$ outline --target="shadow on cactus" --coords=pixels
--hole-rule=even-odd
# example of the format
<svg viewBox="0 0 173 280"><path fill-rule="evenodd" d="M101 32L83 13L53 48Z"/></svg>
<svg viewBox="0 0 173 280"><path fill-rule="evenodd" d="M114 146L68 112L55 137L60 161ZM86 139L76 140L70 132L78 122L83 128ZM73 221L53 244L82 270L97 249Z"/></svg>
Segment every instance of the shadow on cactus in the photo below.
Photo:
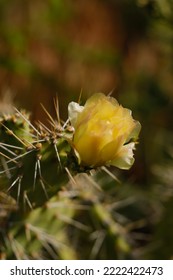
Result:
<svg viewBox="0 0 173 280"><path fill-rule="evenodd" d="M58 119L54 120L44 108L51 126L47 127L39 121L35 127L30 121L28 112L16 110L13 114L1 116L0 135L0 157L1 161L0 180L0 207L2 213L0 217L0 248L1 258L8 259L113 259L128 258L130 254L130 243L128 239L128 233L120 222L116 221L113 205L115 199L116 187L118 188L119 183L115 175L109 169L110 165L123 169L129 169L134 162L133 153L140 129L140 124L132 118L131 111L120 106L114 98L101 94L94 94L86 103L84 107L72 101L68 107L69 117L65 123L59 119L58 101L55 106ZM107 174L102 181L103 173Z"/></svg>

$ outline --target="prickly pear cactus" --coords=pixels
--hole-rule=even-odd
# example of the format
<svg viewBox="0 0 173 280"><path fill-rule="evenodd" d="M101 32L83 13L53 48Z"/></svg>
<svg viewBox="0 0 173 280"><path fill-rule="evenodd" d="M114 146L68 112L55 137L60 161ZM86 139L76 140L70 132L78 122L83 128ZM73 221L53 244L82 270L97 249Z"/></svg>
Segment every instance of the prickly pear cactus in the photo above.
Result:
<svg viewBox="0 0 173 280"><path fill-rule="evenodd" d="M140 126L138 122L134 121L129 110L123 108L114 100L101 94L96 94L88 100L84 108L73 102L69 104L69 119L64 123L59 120L59 113L56 106L57 120L53 119L46 110L50 123L49 128L39 122L36 127L30 121L29 115L24 111L16 110L14 114L1 116L0 129L0 207L1 212L0 219L0 257L6 259L98 259L123 258L128 256L130 248L128 241L128 235L121 224L116 221L112 204L114 200L112 189L106 188L110 180L115 189L118 184L114 175L105 167L112 165L125 169L129 169L133 162L133 151L135 144L135 140L139 134ZM101 170L111 175L104 184L100 179Z"/></svg>

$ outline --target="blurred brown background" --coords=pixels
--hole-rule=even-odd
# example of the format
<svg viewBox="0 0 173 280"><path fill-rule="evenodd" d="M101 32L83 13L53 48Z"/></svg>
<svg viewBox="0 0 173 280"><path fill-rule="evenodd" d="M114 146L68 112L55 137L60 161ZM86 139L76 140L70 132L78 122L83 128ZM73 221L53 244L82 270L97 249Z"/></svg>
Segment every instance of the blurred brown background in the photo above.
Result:
<svg viewBox="0 0 173 280"><path fill-rule="evenodd" d="M155 1L99 0L86 1L82 0L70 1L72 0L28 1L13 0L6 1L0 0L0 16L1 20L0 29L0 87L1 95L10 91L16 104L31 109L37 119L41 113L39 103L44 103L48 109L52 106L52 99L57 93L60 99L62 115L66 108L67 104L69 100L78 98L80 91L83 91L83 99L95 92L103 92L108 93L114 89L114 95L122 94L122 88L131 86L126 84L125 78L133 79L142 72L146 73L151 76L158 74L160 66L160 59L158 45L155 45L155 41L147 36L149 29L151 20L151 16L155 11Z"/></svg>

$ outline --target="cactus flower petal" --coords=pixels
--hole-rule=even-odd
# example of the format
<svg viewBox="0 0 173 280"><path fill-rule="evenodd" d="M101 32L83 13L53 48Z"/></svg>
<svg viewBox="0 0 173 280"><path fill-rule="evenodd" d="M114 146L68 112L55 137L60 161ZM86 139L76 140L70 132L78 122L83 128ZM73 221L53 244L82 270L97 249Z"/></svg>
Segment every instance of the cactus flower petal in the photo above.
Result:
<svg viewBox="0 0 173 280"><path fill-rule="evenodd" d="M141 128L141 124L133 119L131 111L118 104L117 100L101 93L97 93L88 99L84 107L74 102L70 103L68 108L69 118L75 130L73 138L73 144L80 157L82 165L94 167L105 165L113 165L123 169L129 169L134 162L133 151L135 148L135 143Z"/></svg>
<svg viewBox="0 0 173 280"><path fill-rule="evenodd" d="M76 122L78 114L81 112L82 112L82 111L84 107L79 105L78 103L74 102L70 102L68 106L68 111L69 119L72 125L74 126Z"/></svg>
<svg viewBox="0 0 173 280"><path fill-rule="evenodd" d="M133 142L123 146L116 155L115 159L110 162L110 166L111 165L118 167L122 169L129 169L132 165L134 163L133 152L134 148L135 150L135 143Z"/></svg>

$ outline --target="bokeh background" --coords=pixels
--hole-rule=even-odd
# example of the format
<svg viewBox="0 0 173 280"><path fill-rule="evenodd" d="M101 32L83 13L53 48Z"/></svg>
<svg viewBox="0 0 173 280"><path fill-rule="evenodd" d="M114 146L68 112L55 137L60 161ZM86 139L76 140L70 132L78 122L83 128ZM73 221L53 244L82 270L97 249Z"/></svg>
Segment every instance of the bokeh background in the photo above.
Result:
<svg viewBox="0 0 173 280"><path fill-rule="evenodd" d="M173 121L173 0L167 0L46 0L0 0L0 112L9 112L12 105L32 112L32 121L39 120L46 123L46 116L40 105L41 102L54 117L55 114L53 100L58 95L60 106L60 114L62 119L66 120L68 103L73 100L77 102L80 95L82 103L95 92L111 93L125 107L131 108L133 112L133 117L141 122L142 126L139 143L135 154L136 162L130 171L116 171L122 183L115 199L126 201L120 209L117 216L117 220L126 225L131 232L133 252L131 254L133 258L142 259L173 259Z"/></svg>

